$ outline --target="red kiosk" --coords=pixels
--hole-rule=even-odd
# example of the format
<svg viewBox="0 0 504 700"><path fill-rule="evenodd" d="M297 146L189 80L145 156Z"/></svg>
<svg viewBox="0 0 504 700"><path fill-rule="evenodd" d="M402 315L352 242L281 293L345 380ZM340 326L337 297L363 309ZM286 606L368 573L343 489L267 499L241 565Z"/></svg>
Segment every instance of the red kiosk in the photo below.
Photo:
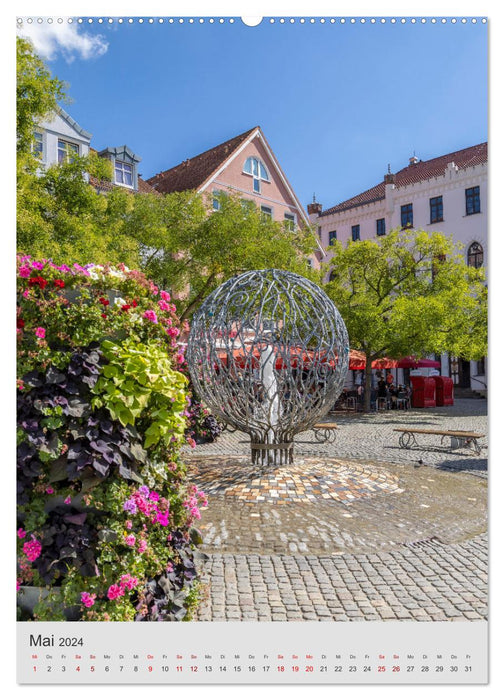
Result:
<svg viewBox="0 0 504 700"><path fill-rule="evenodd" d="M443 376L436 376L434 378L436 386L436 406L443 406L454 405L453 379Z"/></svg>
<svg viewBox="0 0 504 700"><path fill-rule="evenodd" d="M412 387L411 405L415 408L419 408L436 407L436 383L434 377L416 376L411 376L410 379Z"/></svg>

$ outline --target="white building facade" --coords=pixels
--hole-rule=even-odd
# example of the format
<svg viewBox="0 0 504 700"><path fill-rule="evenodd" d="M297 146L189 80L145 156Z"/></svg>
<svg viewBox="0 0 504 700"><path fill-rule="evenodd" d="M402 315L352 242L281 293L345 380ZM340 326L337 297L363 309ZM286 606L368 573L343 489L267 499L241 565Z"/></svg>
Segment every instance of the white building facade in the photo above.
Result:
<svg viewBox="0 0 504 700"><path fill-rule="evenodd" d="M454 243L460 244L460 251L467 263L476 267L486 266L488 262L487 221L487 177L488 167L487 142L426 161L411 158L408 166L395 173L387 173L381 183L337 205L325 210L316 202L308 206L311 221L316 225L322 247L326 250L334 239L344 243L351 240L374 239L395 228L410 227L433 231L439 231L452 236ZM441 374L452 377L456 386L481 391L487 388L486 359L471 361L441 356ZM328 261L331 256L330 251L323 260Z"/></svg>

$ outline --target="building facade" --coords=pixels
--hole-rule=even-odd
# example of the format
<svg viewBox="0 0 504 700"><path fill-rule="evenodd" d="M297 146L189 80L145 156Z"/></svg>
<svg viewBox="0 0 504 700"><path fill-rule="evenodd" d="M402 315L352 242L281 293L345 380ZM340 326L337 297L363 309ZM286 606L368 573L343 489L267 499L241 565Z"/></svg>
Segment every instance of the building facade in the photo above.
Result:
<svg viewBox="0 0 504 700"><path fill-rule="evenodd" d="M310 224L308 218L279 164L261 129L257 126L148 179L147 182L157 191L164 194L189 190L195 190L202 194L206 193L213 202L213 207L218 208L219 204L218 197L219 193L235 193L244 200L253 202L264 214L279 222L284 222L293 227Z"/></svg>
<svg viewBox="0 0 504 700"><path fill-rule="evenodd" d="M382 182L350 199L324 210L319 203L314 202L308 206L311 221L315 224L324 253L324 260L329 261L332 256L329 247L334 239L343 242L378 238L394 228L410 227L441 232L452 236L467 264L480 267L488 263L487 222L487 185L488 165L487 142L425 161L412 157L405 168L395 173L387 172ZM453 377L456 386L477 390L487 390L487 360L471 361L441 356L441 374Z"/></svg>
<svg viewBox="0 0 504 700"><path fill-rule="evenodd" d="M91 147L92 134L86 131L60 107L57 112L50 120L42 121L36 128L34 132L33 150L40 160L42 170L46 169L52 165L69 161L76 157L84 157L94 152L101 158L109 160L112 165L112 181L99 181L95 178L86 174L86 179L100 192L105 192L114 187L122 187L134 192L155 192L139 175L138 168L141 158L125 145L118 147L110 147L97 151Z"/></svg>

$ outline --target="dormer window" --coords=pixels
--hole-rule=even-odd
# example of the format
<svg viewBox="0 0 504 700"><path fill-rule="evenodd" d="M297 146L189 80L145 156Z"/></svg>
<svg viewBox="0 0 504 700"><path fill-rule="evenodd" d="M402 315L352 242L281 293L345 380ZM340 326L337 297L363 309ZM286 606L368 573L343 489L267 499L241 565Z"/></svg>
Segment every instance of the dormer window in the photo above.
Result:
<svg viewBox="0 0 504 700"><path fill-rule="evenodd" d="M129 187L133 187L133 168L132 164L124 162L125 161L115 160L115 183Z"/></svg>
<svg viewBox="0 0 504 700"><path fill-rule="evenodd" d="M130 189L134 191L138 191L138 164L142 159L133 153L126 145L118 147L108 147L98 153L99 157L105 158L109 160L113 167L113 181L114 185Z"/></svg>
<svg viewBox="0 0 504 700"><path fill-rule="evenodd" d="M261 193L261 181L269 182L269 177L265 166L260 160L254 157L249 157L245 162L243 170L244 173L252 176L253 180L253 191L257 193Z"/></svg>
<svg viewBox="0 0 504 700"><path fill-rule="evenodd" d="M68 163L73 162L76 156L79 156L79 145L74 143L58 139L58 163Z"/></svg>

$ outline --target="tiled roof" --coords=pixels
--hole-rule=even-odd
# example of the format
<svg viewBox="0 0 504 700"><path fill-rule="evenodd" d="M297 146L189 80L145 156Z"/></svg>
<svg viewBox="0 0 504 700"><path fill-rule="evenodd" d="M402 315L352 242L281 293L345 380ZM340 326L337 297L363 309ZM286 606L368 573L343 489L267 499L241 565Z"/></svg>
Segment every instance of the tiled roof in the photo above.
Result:
<svg viewBox="0 0 504 700"><path fill-rule="evenodd" d="M202 153L184 161L172 168L157 174L146 181L160 193L179 192L188 190L199 189L203 184L234 152L258 127L255 127Z"/></svg>
<svg viewBox="0 0 504 700"><path fill-rule="evenodd" d="M421 161L407 166L395 174L395 182L396 188L404 187L422 181L428 180L443 175L449 163L455 163L458 169L464 169L485 163L488 159L487 148L487 142L425 161ZM385 198L385 182L383 181L377 185L341 203L323 211L319 216L325 216L374 202Z"/></svg>
<svg viewBox="0 0 504 700"><path fill-rule="evenodd" d="M117 185L111 181L105 180L100 180L93 176L89 176L89 183L94 187L99 190L104 191L110 191L117 187L122 187L121 185ZM142 178L138 177L138 192L143 193L149 193L158 195L159 193L146 182ZM129 188L122 188L128 191L135 191Z"/></svg>

